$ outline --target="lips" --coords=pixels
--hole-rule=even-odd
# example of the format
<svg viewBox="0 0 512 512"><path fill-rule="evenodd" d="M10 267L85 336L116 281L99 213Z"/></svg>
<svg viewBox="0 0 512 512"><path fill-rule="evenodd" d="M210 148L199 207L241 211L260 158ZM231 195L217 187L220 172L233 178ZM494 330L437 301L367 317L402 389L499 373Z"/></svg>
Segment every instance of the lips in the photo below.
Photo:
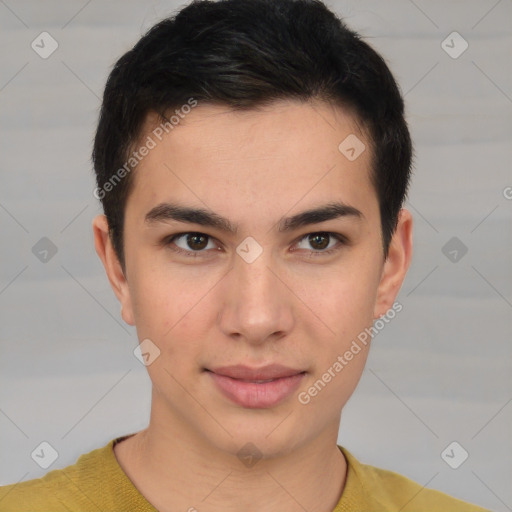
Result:
<svg viewBox="0 0 512 512"><path fill-rule="evenodd" d="M230 366L214 368L210 370L214 373L235 379L251 382L264 381L270 381L275 379L288 377L302 373L303 373L303 370L290 368L279 364L273 364L258 368L253 368L243 365Z"/></svg>
<svg viewBox="0 0 512 512"><path fill-rule="evenodd" d="M298 387L306 372L299 369L295 369L276 364L258 368L253 368L242 365L215 368L207 371L219 391L226 397L236 404L246 408L267 408L275 406L293 393Z"/></svg>

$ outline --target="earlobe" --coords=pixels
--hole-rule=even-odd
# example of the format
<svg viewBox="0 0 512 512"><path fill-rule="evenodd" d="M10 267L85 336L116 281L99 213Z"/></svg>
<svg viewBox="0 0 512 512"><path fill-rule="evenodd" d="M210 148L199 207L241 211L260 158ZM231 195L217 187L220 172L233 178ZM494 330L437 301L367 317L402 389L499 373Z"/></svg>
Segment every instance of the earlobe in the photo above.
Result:
<svg viewBox="0 0 512 512"><path fill-rule="evenodd" d="M134 318L131 299L129 286L116 253L113 246L109 231L108 221L105 215L98 215L93 220L93 231L96 251L104 266L108 278L112 288L121 305L121 315L124 321L130 325L134 325Z"/></svg>
<svg viewBox="0 0 512 512"><path fill-rule="evenodd" d="M405 209L401 209L399 216L397 227L393 235L389 248L388 255L384 264L378 289L374 310L374 320L385 314L392 306L399 292L404 280L412 259L413 242L412 237L412 228L413 222L411 213Z"/></svg>

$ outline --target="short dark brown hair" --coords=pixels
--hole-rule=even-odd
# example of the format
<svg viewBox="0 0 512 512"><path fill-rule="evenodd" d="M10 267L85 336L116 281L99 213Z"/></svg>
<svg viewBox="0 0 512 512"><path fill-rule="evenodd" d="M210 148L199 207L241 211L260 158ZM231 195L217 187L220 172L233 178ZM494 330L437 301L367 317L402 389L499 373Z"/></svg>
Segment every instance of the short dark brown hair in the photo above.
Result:
<svg viewBox="0 0 512 512"><path fill-rule="evenodd" d="M398 221L398 215L406 196L411 173L412 145L404 114L404 103L398 87L384 59L319 0L199 0L191 3L172 16L153 26L134 47L118 60L107 80L93 150L93 160L97 184L95 195L101 199L116 253L124 270L123 231L125 206L134 179L127 164L149 113L155 112L166 122L166 113L188 103L192 97L200 103L224 104L235 109L252 109L280 99L320 99L351 108L370 135L372 146L372 168L369 173L379 201L384 258ZM123 178L112 181L121 169Z"/></svg>

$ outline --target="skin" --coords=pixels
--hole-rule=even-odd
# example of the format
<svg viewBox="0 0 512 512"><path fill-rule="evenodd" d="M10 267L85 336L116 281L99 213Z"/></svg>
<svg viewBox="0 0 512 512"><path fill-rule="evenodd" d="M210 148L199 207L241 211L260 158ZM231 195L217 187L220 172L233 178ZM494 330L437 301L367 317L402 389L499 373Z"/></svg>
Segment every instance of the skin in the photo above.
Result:
<svg viewBox="0 0 512 512"><path fill-rule="evenodd" d="M126 205L124 239L126 270L124 274L109 237L106 218L101 214L93 220L96 249L121 306L123 320L136 327L139 340L150 339L162 352L147 368L153 384L150 426L114 447L120 465L141 493L160 511L196 509L200 511L296 511L325 512L333 510L343 492L347 463L336 445L342 408L353 392L362 374L369 346L365 347L305 406L296 398L323 375L361 332L393 306L412 257L412 216L402 208L386 261L383 257L378 200L369 178L371 143L349 111L323 102L280 101L257 111L235 112L224 106L199 105L140 162L135 171L133 188ZM217 390L205 368L238 364L258 367L274 362L307 371L298 391L274 407L250 409L234 404ZM144 220L148 210L165 201L211 210L239 225L237 235L201 225L172 221L149 223ZM340 217L282 233L276 227L280 219L333 201L341 201L362 211L362 217ZM174 253L173 246L192 253L198 245L188 245L185 237L164 244L173 234L200 232L209 236L198 258ZM365 143L366 149L355 161L349 161L337 147L351 133ZM249 265L235 250L250 235L264 249L261 255ZM264 457L248 469L236 455L248 441L254 444ZM328 231L346 236L348 245L328 237L314 244L306 235ZM149 115L143 139L158 122L157 117ZM326 247L340 249L329 255L320 254Z"/></svg>

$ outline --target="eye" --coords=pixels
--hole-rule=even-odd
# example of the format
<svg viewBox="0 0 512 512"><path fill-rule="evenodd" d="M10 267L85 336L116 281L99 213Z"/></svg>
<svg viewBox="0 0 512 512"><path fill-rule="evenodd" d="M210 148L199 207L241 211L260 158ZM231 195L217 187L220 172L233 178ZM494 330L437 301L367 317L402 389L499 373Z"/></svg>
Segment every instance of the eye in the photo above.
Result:
<svg viewBox="0 0 512 512"><path fill-rule="evenodd" d="M186 232L174 235L164 240L164 244L175 252L191 257L199 257L209 249L214 249L221 250L213 241L212 237L204 233L198 232ZM338 251L348 243L346 238L342 235L330 232L315 232L304 235L298 242L299 249L303 249L309 252L311 256L329 255ZM301 244L307 243L310 247L300 247ZM335 241L339 242L336 245Z"/></svg>
<svg viewBox="0 0 512 512"><path fill-rule="evenodd" d="M169 246L173 251L189 256L196 257L201 253L206 252L206 249L211 249L216 247L211 240L211 236L198 232L188 232L174 235L166 240L165 244ZM212 245L209 246L210 242Z"/></svg>
<svg viewBox="0 0 512 512"><path fill-rule="evenodd" d="M347 242L345 237L336 233L328 232L315 232L307 234L299 240L299 244L305 240L310 247L302 247L306 250L310 250L312 246L311 256L331 254L341 249ZM330 244L329 239L331 242L335 239L339 243Z"/></svg>

